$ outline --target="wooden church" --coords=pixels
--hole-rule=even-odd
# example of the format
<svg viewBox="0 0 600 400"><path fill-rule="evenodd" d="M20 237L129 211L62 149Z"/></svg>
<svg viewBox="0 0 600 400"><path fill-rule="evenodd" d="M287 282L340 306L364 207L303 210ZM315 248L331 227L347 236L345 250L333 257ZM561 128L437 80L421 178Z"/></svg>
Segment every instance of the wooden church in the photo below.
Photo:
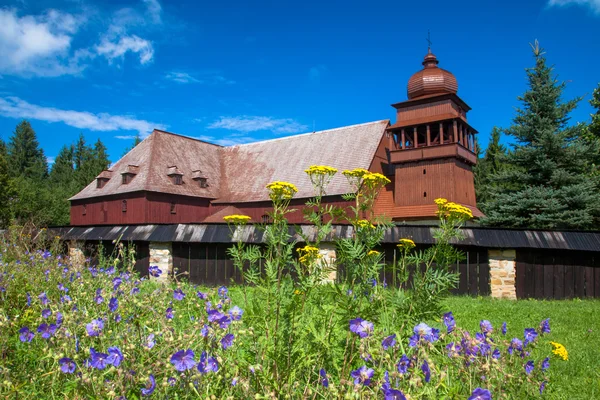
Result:
<svg viewBox="0 0 600 400"><path fill-rule="evenodd" d="M327 165L341 170L363 168L386 175L391 181L378 196L374 212L400 222L433 221L436 217L434 199L442 197L470 208L476 218L483 214L477 209L472 168L476 164L475 143L476 130L468 124L467 113L471 108L457 95L458 85L454 74L438 67L437 57L429 51L423 62L423 68L409 79L407 90L408 100L392 105L397 111L395 123L383 120L236 146L221 146L164 131L156 130L148 137L71 199L71 226L142 224L221 223L226 214L247 214L256 222L267 222L270 203L265 185L276 180L287 181L295 184L299 190L292 204L298 211L290 216L290 223L303 223L301 207L313 194L313 188L304 170L311 165ZM341 196L352 190L341 173L337 174L328 188L328 195L324 202L343 206L348 205Z"/></svg>

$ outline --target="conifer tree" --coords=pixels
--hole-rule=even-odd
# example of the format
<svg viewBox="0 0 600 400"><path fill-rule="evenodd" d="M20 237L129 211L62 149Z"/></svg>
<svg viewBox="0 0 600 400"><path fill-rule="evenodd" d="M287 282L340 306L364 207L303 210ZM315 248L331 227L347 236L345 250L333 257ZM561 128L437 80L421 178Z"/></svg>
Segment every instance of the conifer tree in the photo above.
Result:
<svg viewBox="0 0 600 400"><path fill-rule="evenodd" d="M566 83L559 83L554 76L552 67L547 66L543 50L537 42L532 46L536 65L526 70L529 88L519 99L523 105L518 110L513 125L504 132L516 141L504 159L509 166L491 177L501 190L495 190L484 208L487 216L482 222L489 225L525 228L554 229L592 229L600 216L600 195L596 189L598 185L590 177L590 159L591 149L589 143L582 138L583 132L580 125L568 126L569 114L576 106L580 98L564 102L561 98Z"/></svg>
<svg viewBox="0 0 600 400"><path fill-rule="evenodd" d="M15 129L8 145L8 161L11 172L17 175L40 180L46 178L48 171L48 167L46 158L42 149L41 149L35 132L28 121L23 120Z"/></svg>
<svg viewBox="0 0 600 400"><path fill-rule="evenodd" d="M591 121L586 130L586 134L592 138L600 140L600 82L593 92L592 98L590 101L591 106L595 109L595 113L591 114Z"/></svg>
<svg viewBox="0 0 600 400"><path fill-rule="evenodd" d="M123 156L125 155L134 148L140 143L141 143L142 139L138 133L134 138L133 144L129 147L127 147L124 151Z"/></svg>
<svg viewBox="0 0 600 400"><path fill-rule="evenodd" d="M491 134L490 141L486 150L483 158L478 157L478 162L474 169L475 179L475 185L477 201L483 208L483 205L490 200L492 189L497 186L497 182L491 179L493 175L498 174L505 165L501 158L506 155L506 147L500 143L501 129L497 127L493 127Z"/></svg>
<svg viewBox="0 0 600 400"><path fill-rule="evenodd" d="M9 169L7 159L7 152L6 145L3 140L0 139L0 228L6 228L10 222L12 213L11 210L11 203L13 195L13 188L9 173Z"/></svg>

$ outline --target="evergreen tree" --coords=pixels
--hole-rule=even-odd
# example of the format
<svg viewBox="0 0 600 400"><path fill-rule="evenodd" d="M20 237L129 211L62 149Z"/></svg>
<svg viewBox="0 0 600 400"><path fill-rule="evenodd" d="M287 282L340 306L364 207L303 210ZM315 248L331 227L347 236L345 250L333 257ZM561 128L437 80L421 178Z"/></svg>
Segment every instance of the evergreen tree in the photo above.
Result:
<svg viewBox="0 0 600 400"><path fill-rule="evenodd" d="M41 149L35 132L28 121L24 120L18 124L10 140L8 147L8 161L11 172L17 175L40 180L46 178L48 171L48 167L46 158L42 149Z"/></svg>
<svg viewBox="0 0 600 400"><path fill-rule="evenodd" d="M141 143L142 139L138 133L134 138L134 141L132 145L124 150L123 156L127 154L129 152L140 143Z"/></svg>
<svg viewBox="0 0 600 400"><path fill-rule="evenodd" d="M580 98L564 102L561 98L566 83L559 83L553 75L553 68L547 66L543 51L536 41L533 47L535 67L527 69L529 89L519 99L522 105L513 121L513 125L505 132L517 141L510 152L503 159L509 166L491 177L502 190L492 190L492 197L484 206L487 217L481 221L490 225L525 228L556 229L591 229L600 216L600 194L597 190L597 183L590 179L590 155L592 150L588 142L582 139L583 131L580 126L568 126L569 114L576 106Z"/></svg>
<svg viewBox="0 0 600 400"><path fill-rule="evenodd" d="M593 138L600 141L600 82L593 92L592 98L590 101L591 106L595 109L595 113L591 115L591 121L586 130L586 134L589 138Z"/></svg>
<svg viewBox="0 0 600 400"><path fill-rule="evenodd" d="M490 200L492 191L497 186L497 182L492 180L492 176L501 172L505 164L501 158L506 155L506 149L504 145L500 144L501 129L497 127L493 127L491 134L490 141L483 158L479 158L479 153L480 149L478 148L478 163L474 169L477 201L484 209L484 204Z"/></svg>
<svg viewBox="0 0 600 400"><path fill-rule="evenodd" d="M3 140L0 139L0 227L5 228L9 225L12 213L11 210L11 201L14 194L13 192L13 188L9 173L9 169L7 159L7 152L6 145Z"/></svg>
<svg viewBox="0 0 600 400"><path fill-rule="evenodd" d="M95 165L94 170L99 172L96 175L105 170L110 166L110 161L108 157L107 149L100 139L98 139L94 146L94 161Z"/></svg>

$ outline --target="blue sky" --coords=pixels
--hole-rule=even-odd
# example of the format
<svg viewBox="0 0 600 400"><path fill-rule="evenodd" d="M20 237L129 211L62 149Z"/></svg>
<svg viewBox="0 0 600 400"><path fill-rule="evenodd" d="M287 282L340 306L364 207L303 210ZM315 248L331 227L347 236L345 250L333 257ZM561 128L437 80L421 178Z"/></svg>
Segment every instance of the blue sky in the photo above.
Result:
<svg viewBox="0 0 600 400"><path fill-rule="evenodd" d="M81 131L90 143L100 137L108 147L112 162L118 160L136 132L146 136L155 127L227 145L324 129L396 117L390 104L406 100L406 82L420 67L427 50L427 29L431 29L432 49L440 61L440 66L453 72L459 81L459 94L473 109L469 115L470 124L480 131L480 141L485 147L492 126L508 126L518 103L516 99L526 88L524 68L533 64L529 43L538 38L561 80L569 82L565 97L585 96L572 121L588 121L591 110L587 101L600 79L600 0L442 1L269 1L200 1L130 0L114 1L72 0L67 1L23 0L0 5L0 136L6 141L22 117L30 120L48 157L52 160L62 145L73 142Z"/></svg>

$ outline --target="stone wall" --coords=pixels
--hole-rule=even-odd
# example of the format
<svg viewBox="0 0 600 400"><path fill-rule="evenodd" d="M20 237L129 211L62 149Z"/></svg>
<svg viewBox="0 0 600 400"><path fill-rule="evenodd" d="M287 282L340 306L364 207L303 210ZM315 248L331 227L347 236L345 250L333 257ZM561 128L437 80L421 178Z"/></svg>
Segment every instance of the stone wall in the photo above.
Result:
<svg viewBox="0 0 600 400"><path fill-rule="evenodd" d="M68 244L69 257L73 265L78 267L82 266L85 262L85 256L83 250L83 246L84 246L83 242L79 241L71 240Z"/></svg>
<svg viewBox="0 0 600 400"><path fill-rule="evenodd" d="M516 270L516 250L512 249L494 250L488 250L490 273L491 296L495 298L499 298L516 299L516 290L515 286Z"/></svg>
<svg viewBox="0 0 600 400"><path fill-rule="evenodd" d="M335 268L329 275L325 282L329 283L331 282L335 282L337 278L336 257L336 249L334 244L330 243L321 243L319 249L319 253L321 256L320 260L321 264L329 268Z"/></svg>
<svg viewBox="0 0 600 400"><path fill-rule="evenodd" d="M156 279L162 281L166 281L172 273L173 269L172 247L172 243L150 242L149 247L149 266L157 266L162 271L160 277L154 277L150 276L151 279Z"/></svg>

